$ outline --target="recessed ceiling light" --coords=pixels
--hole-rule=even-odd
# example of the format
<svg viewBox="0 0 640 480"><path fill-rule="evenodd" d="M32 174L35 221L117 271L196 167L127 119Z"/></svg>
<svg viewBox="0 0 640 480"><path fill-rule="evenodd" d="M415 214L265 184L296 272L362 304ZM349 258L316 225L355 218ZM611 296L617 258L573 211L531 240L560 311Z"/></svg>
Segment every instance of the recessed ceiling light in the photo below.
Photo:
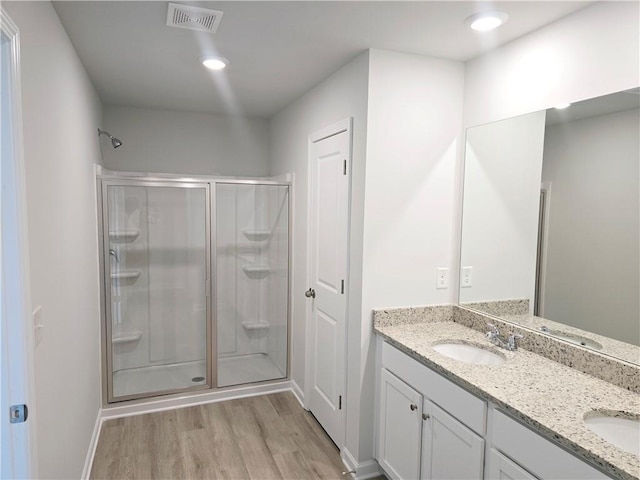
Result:
<svg viewBox="0 0 640 480"><path fill-rule="evenodd" d="M508 16L505 12L497 11L492 11L490 12L484 12L472 15L466 19L465 23L473 30L483 32L490 31L498 27L507 21Z"/></svg>
<svg viewBox="0 0 640 480"><path fill-rule="evenodd" d="M221 57L201 57L200 59L203 65L207 68L211 70L222 70L230 63L228 59Z"/></svg>
<svg viewBox="0 0 640 480"><path fill-rule="evenodd" d="M560 110L568 108L571 104L572 103L562 103L557 105L553 108Z"/></svg>

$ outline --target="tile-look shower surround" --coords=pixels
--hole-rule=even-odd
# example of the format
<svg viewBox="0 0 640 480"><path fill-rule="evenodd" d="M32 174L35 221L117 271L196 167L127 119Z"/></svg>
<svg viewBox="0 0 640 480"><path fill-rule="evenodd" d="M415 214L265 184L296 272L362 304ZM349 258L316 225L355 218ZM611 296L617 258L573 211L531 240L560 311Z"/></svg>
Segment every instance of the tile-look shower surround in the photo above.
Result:
<svg viewBox="0 0 640 480"><path fill-rule="evenodd" d="M639 407L637 394L612 385L602 380L602 375L586 375L577 369L566 367L577 363L589 369L608 368L616 382L624 383L629 391L635 382L620 377L633 374L617 365L612 358L608 364L597 354L578 355L572 350L581 350L568 345L553 345L563 343L533 332L521 330L494 318L454 306L440 306L374 310L374 331L392 345L473 393L488 400L535 430L554 440L568 450L596 465L615 478L638 480L640 470L640 457L615 448L588 430L583 423L583 416L594 410L610 409L636 414ZM529 338L521 343L522 349L514 352L495 348L509 360L500 366L478 366L456 361L437 353L431 346L435 343L456 339L464 343L485 342L484 334L488 320L507 332L524 332ZM447 318L448 307L452 315ZM639 369L635 367L636 378Z"/></svg>

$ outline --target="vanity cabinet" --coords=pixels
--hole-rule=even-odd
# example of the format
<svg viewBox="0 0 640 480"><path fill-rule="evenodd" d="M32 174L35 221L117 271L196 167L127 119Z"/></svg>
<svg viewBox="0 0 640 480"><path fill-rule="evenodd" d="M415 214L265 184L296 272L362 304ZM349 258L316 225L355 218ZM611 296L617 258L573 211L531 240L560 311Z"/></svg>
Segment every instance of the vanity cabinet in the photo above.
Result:
<svg viewBox="0 0 640 480"><path fill-rule="evenodd" d="M483 432L486 412L486 403L445 379L389 345L383 344L383 367L380 374L378 462L392 479L481 479L484 463L484 440L481 436L438 405L446 405L446 397L453 401L454 409L470 419L476 428Z"/></svg>
<svg viewBox="0 0 640 480"><path fill-rule="evenodd" d="M559 480L563 479L568 480L584 479L595 480L610 478L550 441L496 409L492 409L491 414L492 431L491 440L492 448L509 458L530 475L514 477L512 478L534 478ZM489 456L488 461L488 478L494 479L507 478L493 475L498 467L494 466L494 456Z"/></svg>
<svg viewBox="0 0 640 480"><path fill-rule="evenodd" d="M378 338L379 370L378 429L377 460L388 476L394 479L482 479L501 480L512 479L597 480L610 478L590 465L504 413L494 405L479 398L383 340Z"/></svg>

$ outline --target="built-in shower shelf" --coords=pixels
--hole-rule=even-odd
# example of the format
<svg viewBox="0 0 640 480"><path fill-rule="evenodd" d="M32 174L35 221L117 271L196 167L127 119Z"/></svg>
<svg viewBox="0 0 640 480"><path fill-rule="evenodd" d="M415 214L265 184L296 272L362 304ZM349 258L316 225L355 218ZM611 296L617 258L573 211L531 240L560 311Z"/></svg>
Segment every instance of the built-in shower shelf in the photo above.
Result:
<svg viewBox="0 0 640 480"><path fill-rule="evenodd" d="M255 322L248 321L244 321L246 322L242 322L242 327L246 330L252 331L265 330L269 329L270 326L268 322L264 321L253 321Z"/></svg>
<svg viewBox="0 0 640 480"><path fill-rule="evenodd" d="M243 233L248 240L255 241L263 241L268 239L272 234L271 230L262 230L259 229L255 230L244 230Z"/></svg>
<svg viewBox="0 0 640 480"><path fill-rule="evenodd" d="M133 283L141 276L142 272L141 270L132 270L128 271L123 271L119 272L111 273L111 280L115 282Z"/></svg>
<svg viewBox="0 0 640 480"><path fill-rule="evenodd" d="M112 344L116 345L117 344L121 344L137 342L142 336L142 332L138 331L133 331L135 332L123 333L117 334L112 337Z"/></svg>
<svg viewBox="0 0 640 480"><path fill-rule="evenodd" d="M116 243L127 243L135 241L140 234L140 230L132 229L133 230L111 231L109 233L109 238L111 242Z"/></svg>
<svg viewBox="0 0 640 480"><path fill-rule="evenodd" d="M242 267L242 268L246 275L252 278L263 278L270 274L271 268L267 265L246 265Z"/></svg>

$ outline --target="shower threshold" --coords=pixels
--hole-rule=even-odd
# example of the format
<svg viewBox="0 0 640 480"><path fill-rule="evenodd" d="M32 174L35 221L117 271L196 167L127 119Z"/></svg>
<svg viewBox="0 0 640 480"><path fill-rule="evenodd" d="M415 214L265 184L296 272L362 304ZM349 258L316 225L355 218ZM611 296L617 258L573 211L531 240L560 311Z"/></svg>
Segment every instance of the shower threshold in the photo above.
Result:
<svg viewBox="0 0 640 480"><path fill-rule="evenodd" d="M153 395L153 392L162 392L187 388L206 384L206 369L204 361L194 361L164 365L158 365L119 370L113 373L113 383L114 393L116 397L145 394ZM285 378L286 374L281 371L268 355L262 353L222 357L218 359L218 387L224 387L240 385Z"/></svg>
<svg viewBox="0 0 640 480"><path fill-rule="evenodd" d="M113 384L114 396L125 396L181 389L199 385L205 385L206 368L204 360L164 365L157 365L120 370L113 373Z"/></svg>

